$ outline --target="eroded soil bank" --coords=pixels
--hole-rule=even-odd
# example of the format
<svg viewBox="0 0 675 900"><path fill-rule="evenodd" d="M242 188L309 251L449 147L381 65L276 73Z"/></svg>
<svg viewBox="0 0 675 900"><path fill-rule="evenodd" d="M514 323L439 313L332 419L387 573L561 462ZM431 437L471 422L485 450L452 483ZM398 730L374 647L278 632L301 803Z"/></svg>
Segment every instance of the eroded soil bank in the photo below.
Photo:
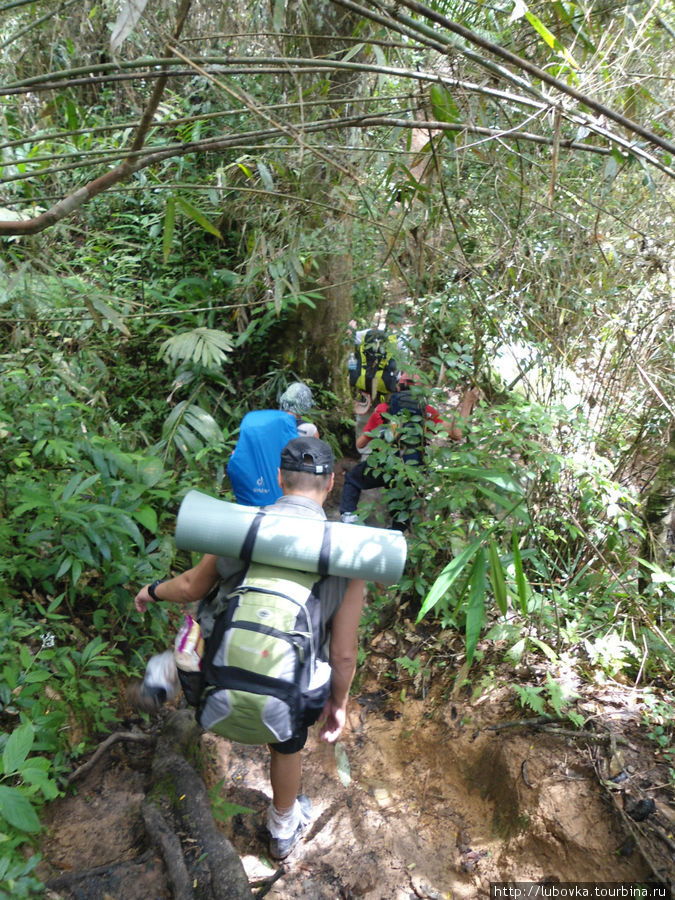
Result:
<svg viewBox="0 0 675 900"><path fill-rule="evenodd" d="M586 739L511 724L522 717L505 689L491 691L473 700L431 691L425 699L401 699L401 685L384 687L373 672L350 703L349 724L337 751L310 738L305 760L303 789L314 801L314 821L307 836L284 866L274 866L268 858L264 825L268 794L266 749L231 744L208 734L203 736L204 779L220 798L216 806L226 820L220 825L239 853L254 889L278 900L332 900L353 897L381 900L488 897L490 881L671 881L673 877L673 828L675 812L665 765L657 759L640 723L638 694L616 685L587 691L583 701L602 710ZM54 803L49 811L50 828L43 845L42 877L55 879L48 897L133 900L170 897L162 862L149 848L139 809L150 785L150 746L123 742L113 746L79 784L76 793ZM628 813L639 800L654 801L654 810L640 822ZM136 720L126 724L152 731L162 723ZM231 804L247 809L233 815Z"/></svg>

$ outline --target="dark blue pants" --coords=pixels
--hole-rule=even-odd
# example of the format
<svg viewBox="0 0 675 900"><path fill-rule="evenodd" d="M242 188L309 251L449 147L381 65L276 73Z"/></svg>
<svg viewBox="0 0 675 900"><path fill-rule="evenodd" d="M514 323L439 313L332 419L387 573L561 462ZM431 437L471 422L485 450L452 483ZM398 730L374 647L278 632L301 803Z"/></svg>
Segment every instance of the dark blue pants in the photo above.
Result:
<svg viewBox="0 0 675 900"><path fill-rule="evenodd" d="M376 475L368 468L368 460L363 460L354 466L345 476L344 484L340 500L340 513L356 513L361 491L385 486L386 482L383 474Z"/></svg>
<svg viewBox="0 0 675 900"><path fill-rule="evenodd" d="M340 501L340 514L347 512L352 513L356 512L361 492L368 489L386 487L389 478L383 474L375 474L368 464L368 459L357 464L346 474ZM410 521L404 512L400 511L392 514L392 522L391 527L402 532L410 529ZM414 451L405 462L419 464L420 455Z"/></svg>

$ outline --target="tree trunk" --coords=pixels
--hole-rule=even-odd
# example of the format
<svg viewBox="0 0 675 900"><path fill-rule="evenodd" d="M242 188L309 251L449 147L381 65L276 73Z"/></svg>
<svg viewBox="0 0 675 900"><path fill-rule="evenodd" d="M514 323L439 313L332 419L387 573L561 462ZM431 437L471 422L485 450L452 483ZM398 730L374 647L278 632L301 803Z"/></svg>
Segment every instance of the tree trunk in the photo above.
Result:
<svg viewBox="0 0 675 900"><path fill-rule="evenodd" d="M642 558L667 570L675 552L675 425L671 425L669 441L653 482L649 490L644 497L643 516L646 528L646 533L641 552ZM649 582L651 573L647 572L642 576L640 587L641 591Z"/></svg>

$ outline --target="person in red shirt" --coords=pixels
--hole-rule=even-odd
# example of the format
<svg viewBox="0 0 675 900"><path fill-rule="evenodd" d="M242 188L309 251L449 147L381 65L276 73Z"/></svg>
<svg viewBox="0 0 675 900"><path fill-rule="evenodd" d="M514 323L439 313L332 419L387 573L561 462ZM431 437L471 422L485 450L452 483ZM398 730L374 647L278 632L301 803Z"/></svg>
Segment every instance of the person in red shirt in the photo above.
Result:
<svg viewBox="0 0 675 900"><path fill-rule="evenodd" d="M385 429L392 427L391 417L407 410L411 421L410 426L402 425L403 430L409 429L412 437L404 438L398 444L398 452L405 463L419 464L422 460L424 441L422 431L426 422L432 422L445 428L449 437L454 441L462 440L462 431L454 417L448 422L444 421L437 409L414 396L411 387L420 379L402 372L397 387L397 392L389 402L378 404L367 422L363 432L357 439L356 448L362 451L374 437ZM375 473L367 457L356 465L346 474L340 501L341 520L345 523L358 523L356 511L362 491L386 486L388 478L385 473ZM461 419L466 419L478 402L478 390L471 389L463 396L457 411ZM393 527L399 527L395 522Z"/></svg>

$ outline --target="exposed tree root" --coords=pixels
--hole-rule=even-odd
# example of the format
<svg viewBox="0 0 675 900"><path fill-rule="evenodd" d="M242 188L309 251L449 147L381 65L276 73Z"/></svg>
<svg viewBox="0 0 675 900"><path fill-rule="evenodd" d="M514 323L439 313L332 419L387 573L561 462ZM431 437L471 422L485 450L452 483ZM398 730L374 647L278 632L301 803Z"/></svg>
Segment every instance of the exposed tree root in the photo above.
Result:
<svg viewBox="0 0 675 900"><path fill-rule="evenodd" d="M154 737L140 732L117 732L108 736L99 746L87 762L80 766L69 775L66 783L71 784L85 775L91 769L92 769L98 760L111 746L120 741L144 743L148 744L154 742Z"/></svg>
<svg viewBox="0 0 675 900"><path fill-rule="evenodd" d="M45 886L48 890L55 891L71 890L85 880L98 878L109 874L112 870L128 866L141 864L147 862L152 856L152 851L148 851L137 858L120 860L116 863L109 863L86 870L66 872L51 878L46 882Z"/></svg>
<svg viewBox="0 0 675 900"><path fill-rule="evenodd" d="M199 897L208 897L214 900L250 900L253 896L244 868L232 845L216 828L204 782L188 760L198 749L201 731L191 710L178 710L169 716L158 739L152 769L155 784L153 802L144 806L144 818L150 826L149 835L165 859L175 896L187 900L193 896L191 884L197 881ZM170 810L178 818L182 832L182 842L159 812L159 808ZM197 864L205 857L206 867L191 865L191 858L196 858ZM202 884L205 877L210 881L209 885ZM186 857L186 847L191 849Z"/></svg>
<svg viewBox="0 0 675 900"><path fill-rule="evenodd" d="M160 811L152 802L146 801L143 805L142 812L146 831L158 853L164 861L167 868L168 877L173 889L174 900L193 900L192 880L183 856L181 844L179 839L166 822Z"/></svg>
<svg viewBox="0 0 675 900"><path fill-rule="evenodd" d="M598 782L605 791L610 805L621 818L624 828L631 837L649 868L656 881L667 886L669 885L669 862L662 858L657 860L654 843L650 838L654 830L654 823L650 821L642 822L633 821L623 808L624 792L616 790L614 785L603 777L598 761L592 758L592 763Z"/></svg>

